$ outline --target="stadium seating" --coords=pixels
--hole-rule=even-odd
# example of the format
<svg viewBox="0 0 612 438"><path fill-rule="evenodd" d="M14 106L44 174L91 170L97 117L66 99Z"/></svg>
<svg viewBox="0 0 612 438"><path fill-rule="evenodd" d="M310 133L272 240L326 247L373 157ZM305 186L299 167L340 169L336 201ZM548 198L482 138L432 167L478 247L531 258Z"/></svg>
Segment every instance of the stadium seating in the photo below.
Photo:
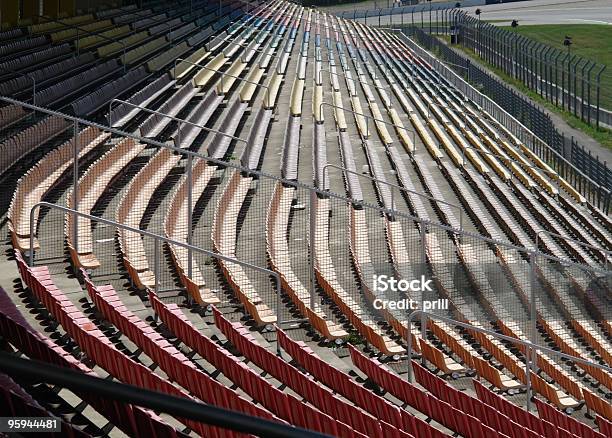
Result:
<svg viewBox="0 0 612 438"><path fill-rule="evenodd" d="M2 310L0 314L0 323L3 335L9 342L31 358L62 366L95 376L96 373L77 360L49 338L32 328L12 302L4 290L0 290L0 303ZM151 411L134 406L90 396L79 393L81 397L93 406L121 430L131 435L148 431L157 433L161 436L175 437L184 435L176 430ZM78 434L76 429L73 433Z"/></svg>
<svg viewBox="0 0 612 438"><path fill-rule="evenodd" d="M588 437L612 436L611 373L591 365L561 360L553 352L533 351L479 329L492 330L518 340L533 340L576 357L612 367L612 327L606 316L605 250L612 248L611 220L588 203L583 195L484 109L468 100L429 64L411 42L393 33L280 0L257 4L200 2L122 7L70 17L64 23L41 23L0 33L0 94L92 120L99 125L80 122L77 143L72 122L0 100L0 173L6 183L7 224L25 294L0 293L1 346L57 365L337 436ZM431 273L436 297L448 299L450 316L474 328L462 328L433 319L409 324L405 311L374 308L375 300L392 299L392 294L372 287L371 277L383 271L404 279L416 278L420 263ZM234 436L225 430L178 418L163 418L148 410L79 393L74 394L128 436ZM52 214L29 214L39 201L56 202L173 240L160 248L140 233L66 215L65 228L54 223ZM58 413L58 407L28 394L31 385L0 376L0 397L12 410L37 415ZM278 308L273 278L223 258L210 263L180 244L190 243L223 256L270 269L280 277L282 308ZM405 381L407 340L426 366L411 364L418 384ZM531 333L529 305L532 281L537 283L537 333ZM501 243L542 250L532 273L527 253ZM64 417L67 435L87 436L79 422ZM526 382L530 383L537 414L524 410ZM79 161L76 193L70 173L76 145ZM151 144L103 128L104 123L149 140ZM25 265L29 254L39 264L51 252L50 267ZM540 232L546 230L602 249L601 251ZM312 234L303 203L314 209ZM117 254L103 253L104 243L117 243ZM319 189L308 204L304 184ZM524 369L528 356L536 360L531 371ZM402 293L401 298L422 298L417 292ZM500 280L509 286L501 294L497 288ZM112 227L111 239L97 238ZM313 263L315 284L308 283ZM348 170L330 171L330 163ZM187 158L187 149L202 156ZM474 231L494 241L479 240Z"/></svg>

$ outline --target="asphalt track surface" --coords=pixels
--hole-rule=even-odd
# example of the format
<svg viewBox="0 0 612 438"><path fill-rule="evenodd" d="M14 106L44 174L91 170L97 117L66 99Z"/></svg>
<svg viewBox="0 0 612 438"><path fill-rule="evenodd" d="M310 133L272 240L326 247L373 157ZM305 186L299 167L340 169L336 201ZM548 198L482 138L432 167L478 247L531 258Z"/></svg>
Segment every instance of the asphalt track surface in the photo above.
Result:
<svg viewBox="0 0 612 438"><path fill-rule="evenodd" d="M546 24L593 24L612 25L612 0L578 0L570 1L548 0L535 0L522 2L487 5L480 7L482 20L510 20L517 19L521 25ZM469 13L474 14L476 7L465 8ZM503 21L496 24L503 25Z"/></svg>
<svg viewBox="0 0 612 438"><path fill-rule="evenodd" d="M515 19L522 25L547 24L593 24L612 25L612 0L533 0L529 1L476 6L462 9L475 16L475 9L480 8L482 12L481 20L494 21L498 26L508 24ZM347 11L369 9L373 11L376 8L387 7L387 1L369 1L350 4L338 5L320 8L329 12L338 14ZM381 25L389 25L389 16L382 16ZM400 24L400 16L393 15L393 24ZM416 20L421 21L420 12L414 14ZM371 23L378 22L373 16L367 21ZM410 21L410 13L405 13L406 22ZM428 21L429 14L424 12L424 21ZM431 2L432 8L436 9L436 2ZM435 15L431 18L435 20Z"/></svg>

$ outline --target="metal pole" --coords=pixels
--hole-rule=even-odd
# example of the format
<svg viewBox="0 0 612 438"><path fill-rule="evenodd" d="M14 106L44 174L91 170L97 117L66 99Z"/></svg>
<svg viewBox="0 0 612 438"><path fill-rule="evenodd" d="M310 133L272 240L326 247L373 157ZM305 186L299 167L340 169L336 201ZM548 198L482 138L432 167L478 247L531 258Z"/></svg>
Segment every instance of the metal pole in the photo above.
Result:
<svg viewBox="0 0 612 438"><path fill-rule="evenodd" d="M423 222L421 222L421 251L422 275L427 275L427 255L426 234L426 230L425 226ZM421 338L425 341L426 337L427 323L427 319L424 311L421 315ZM420 309L422 310L424 307L424 296L422 291L421 294L421 305ZM425 358L422 354L422 364L425 365ZM410 325L410 318L409 323Z"/></svg>
<svg viewBox="0 0 612 438"><path fill-rule="evenodd" d="M192 246L192 240L193 200L193 178L192 174L193 162L193 156L189 155L187 158L187 184L188 188L187 199L188 204L187 213L187 243ZM188 276L192 279L193 269L193 253L190 248L188 251ZM191 301L191 297L189 300Z"/></svg>
<svg viewBox="0 0 612 438"><path fill-rule="evenodd" d="M591 61L587 60L587 61L584 65L581 70L581 97L580 102L581 112L580 110L581 116L581 120L583 120L584 122L585 104L585 94L584 96L585 88L585 71L586 67L590 65ZM592 66L588 71L592 70Z"/></svg>
<svg viewBox="0 0 612 438"><path fill-rule="evenodd" d="M596 117L596 127L599 128L600 122L600 95L601 75L606 68L606 65L603 65L601 69L598 73L596 79L596 100L597 104Z"/></svg>
<svg viewBox="0 0 612 438"><path fill-rule="evenodd" d="M73 124L73 194L73 207L77 212L79 208L79 195L78 191L79 169L79 162L78 158L79 154L78 133L78 122L76 119ZM78 253L78 217L73 214L73 243L75 251Z"/></svg>
<svg viewBox="0 0 612 438"><path fill-rule="evenodd" d="M531 341L534 346L537 342L537 327L536 290L535 269L536 267L535 252L531 252L529 257L530 271L530 300L531 336ZM532 362L531 357L535 357L537 353L536 349L532 346L532 348L526 348L526 357L527 365L531 365L529 368L535 369L537 366ZM527 411L531 410L530 409L531 389L529 385L528 389L527 400ZM527 380L530 381L530 376L528 373Z"/></svg>
<svg viewBox="0 0 612 438"><path fill-rule="evenodd" d="M559 106L559 90L558 73L559 69L558 62L559 57L564 56L563 52L559 51L554 61L555 67L555 79L554 83L555 89L555 105Z"/></svg>
<svg viewBox="0 0 612 438"><path fill-rule="evenodd" d="M577 99L577 68L580 63L581 63L582 59L581 57L573 66L573 93L574 111L574 115L577 116L578 112L577 106L578 102Z"/></svg>
<svg viewBox="0 0 612 438"><path fill-rule="evenodd" d="M567 109L570 113L572 112L571 105L572 82L572 74L575 74L575 68L573 72L572 73L573 62L575 58L576 60L577 55L572 55L569 60L568 62L568 66L567 89L567 96L566 100L567 104Z"/></svg>
<svg viewBox="0 0 612 438"><path fill-rule="evenodd" d="M414 382L413 376L412 359L412 324L410 315L409 314L407 325L407 359L408 363L407 370L407 379L410 384Z"/></svg>
<svg viewBox="0 0 612 438"><path fill-rule="evenodd" d="M159 292L160 288L160 244L159 239L155 238L154 241L154 274L155 278L154 289L156 296Z"/></svg>
<svg viewBox="0 0 612 438"><path fill-rule="evenodd" d="M315 261L316 247L315 249L316 241L315 237L316 229L316 214L315 210L316 200L316 194L314 190L310 190L309 205L310 237L310 275L311 289L310 306L312 310L314 310L315 304L316 289L315 266Z"/></svg>
<svg viewBox="0 0 612 438"><path fill-rule="evenodd" d="M591 75L593 68L597 65L594 61L588 71L587 93L588 98L587 111L587 123L591 124L591 108L592 104L591 97Z"/></svg>

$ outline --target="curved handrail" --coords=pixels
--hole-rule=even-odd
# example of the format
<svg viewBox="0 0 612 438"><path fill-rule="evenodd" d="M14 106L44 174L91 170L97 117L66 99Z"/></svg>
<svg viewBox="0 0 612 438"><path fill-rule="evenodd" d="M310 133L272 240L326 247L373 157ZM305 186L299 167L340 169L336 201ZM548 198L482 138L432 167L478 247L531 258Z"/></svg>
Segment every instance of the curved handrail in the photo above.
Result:
<svg viewBox="0 0 612 438"><path fill-rule="evenodd" d="M459 212L460 218L460 230L463 230L463 209L458 205L450 203L442 199L436 198L414 190L409 189L405 187L385 181L378 179L374 177L357 172L332 163L326 163L323 167L322 171L323 173L323 188L325 189L326 186L327 168L331 167L362 177L366 178L377 183L381 183L408 193L411 193L436 202L456 208ZM390 210L395 212L394 190L391 190L391 201L392 205Z"/></svg>

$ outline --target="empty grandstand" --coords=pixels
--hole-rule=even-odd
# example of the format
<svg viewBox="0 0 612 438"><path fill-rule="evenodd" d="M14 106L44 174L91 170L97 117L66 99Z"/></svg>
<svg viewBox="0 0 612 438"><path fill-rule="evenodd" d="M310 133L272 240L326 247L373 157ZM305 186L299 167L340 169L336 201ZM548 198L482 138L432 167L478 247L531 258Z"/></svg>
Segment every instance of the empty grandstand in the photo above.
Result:
<svg viewBox="0 0 612 438"><path fill-rule="evenodd" d="M612 223L607 204L593 204L593 184L573 184L547 162L548 153L523 126L449 70L403 32L371 26L283 0L155 1L55 15L47 10L0 32L0 197L4 243L0 279L0 417L57 417L62 436L281 436L318 434L343 437L612 437L612 354L611 293ZM8 363L20 357L61 367L106 383L120 383L169 396L143 398L118 385L117 396L80 381L69 387L41 369L39 377ZM203 404L234 412L223 421L194 413Z"/></svg>

